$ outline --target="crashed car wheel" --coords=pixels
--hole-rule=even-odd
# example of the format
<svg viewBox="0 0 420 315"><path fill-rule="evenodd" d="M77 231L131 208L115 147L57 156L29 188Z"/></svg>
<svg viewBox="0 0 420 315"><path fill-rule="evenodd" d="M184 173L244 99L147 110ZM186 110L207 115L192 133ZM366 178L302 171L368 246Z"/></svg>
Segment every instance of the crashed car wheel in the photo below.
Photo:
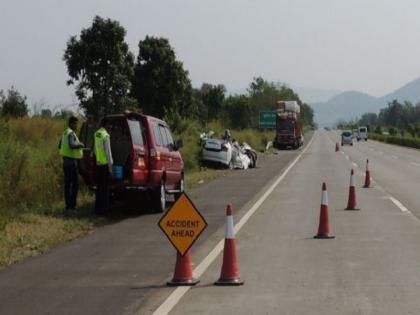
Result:
<svg viewBox="0 0 420 315"><path fill-rule="evenodd" d="M258 154L254 153L252 155L252 166L250 167L255 168L257 167L257 155Z"/></svg>

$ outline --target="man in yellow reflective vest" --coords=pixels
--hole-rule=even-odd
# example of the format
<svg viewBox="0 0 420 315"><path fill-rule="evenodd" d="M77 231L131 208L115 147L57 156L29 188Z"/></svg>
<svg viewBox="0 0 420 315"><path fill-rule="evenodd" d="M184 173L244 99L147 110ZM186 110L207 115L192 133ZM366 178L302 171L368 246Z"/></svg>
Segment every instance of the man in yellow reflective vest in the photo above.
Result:
<svg viewBox="0 0 420 315"><path fill-rule="evenodd" d="M78 163L82 158L84 145L79 140L75 132L77 127L78 119L72 115L68 121L68 128L64 132L60 140L59 147L59 153L62 157L63 161L64 181L65 179L64 187L65 207L65 211L73 210L76 208L76 204L78 191Z"/></svg>
<svg viewBox="0 0 420 315"><path fill-rule="evenodd" d="M109 179L112 172L112 168L113 162L111 150L110 140L110 136L102 124L101 123L97 126L101 127L94 133L94 148L96 159L96 189L95 210L95 214L100 215L104 215L108 211L109 205Z"/></svg>

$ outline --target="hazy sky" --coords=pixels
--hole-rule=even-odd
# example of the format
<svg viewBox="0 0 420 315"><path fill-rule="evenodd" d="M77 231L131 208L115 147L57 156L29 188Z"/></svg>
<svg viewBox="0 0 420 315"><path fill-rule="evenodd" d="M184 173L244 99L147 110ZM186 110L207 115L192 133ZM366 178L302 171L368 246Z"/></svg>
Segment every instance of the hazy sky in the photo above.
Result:
<svg viewBox="0 0 420 315"><path fill-rule="evenodd" d="M73 87L67 87L65 83L68 78L62 57L68 37L80 34L81 29L90 26L95 15L117 19L127 30L127 41L134 56L138 54L137 42L147 35L167 37L175 49L178 57L189 72L194 86L199 86L202 82L223 83L230 89L245 88L254 76L261 76L269 80L285 82L294 86L346 90L357 90L377 96L383 95L420 76L420 1L416 0L242 0L153 0L149 1L135 0L118 1L114 0L73 0L69 1L49 0L0 0L0 89L6 90L12 85L28 97L31 104L44 100L52 107L59 103L71 104L75 100Z"/></svg>

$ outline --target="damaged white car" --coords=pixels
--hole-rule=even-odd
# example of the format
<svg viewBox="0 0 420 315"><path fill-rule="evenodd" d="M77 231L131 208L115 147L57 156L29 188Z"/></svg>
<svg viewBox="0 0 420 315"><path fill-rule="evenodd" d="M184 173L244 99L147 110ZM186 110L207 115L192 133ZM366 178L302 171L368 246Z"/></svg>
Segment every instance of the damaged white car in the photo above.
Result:
<svg viewBox="0 0 420 315"><path fill-rule="evenodd" d="M257 153L246 143L240 144L236 141L232 141L230 135L229 131L225 131L223 139L219 139L213 138L215 132L204 133L200 135L200 137L202 148L202 162L208 164L217 164L225 166L231 169L247 169L256 167L257 157Z"/></svg>

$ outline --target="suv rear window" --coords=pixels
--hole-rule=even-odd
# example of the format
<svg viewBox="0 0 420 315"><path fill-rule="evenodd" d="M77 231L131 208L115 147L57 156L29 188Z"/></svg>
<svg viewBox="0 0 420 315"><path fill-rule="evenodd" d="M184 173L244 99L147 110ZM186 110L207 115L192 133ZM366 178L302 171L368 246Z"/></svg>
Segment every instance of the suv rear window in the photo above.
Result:
<svg viewBox="0 0 420 315"><path fill-rule="evenodd" d="M165 129L168 141L169 144L172 145L174 144L174 142L173 138L169 129L165 127Z"/></svg>
<svg viewBox="0 0 420 315"><path fill-rule="evenodd" d="M359 132L366 132L366 128L361 128L360 127Z"/></svg>
<svg viewBox="0 0 420 315"><path fill-rule="evenodd" d="M105 118L103 121L103 125L104 127L110 135L111 137L111 143L117 141L130 141L130 136L129 131L127 128L127 124L125 119L118 118L114 118L108 119Z"/></svg>
<svg viewBox="0 0 420 315"><path fill-rule="evenodd" d="M348 137L352 135L350 132L344 132L343 131L342 136Z"/></svg>
<svg viewBox="0 0 420 315"><path fill-rule="evenodd" d="M128 120L128 123L132 138L133 143L136 145L143 145L143 139L141 129L140 122L136 120Z"/></svg>
<svg viewBox="0 0 420 315"><path fill-rule="evenodd" d="M169 142L167 138L166 132L165 131L165 127L161 125L159 125L159 128L162 139L163 145L164 147L168 147Z"/></svg>

